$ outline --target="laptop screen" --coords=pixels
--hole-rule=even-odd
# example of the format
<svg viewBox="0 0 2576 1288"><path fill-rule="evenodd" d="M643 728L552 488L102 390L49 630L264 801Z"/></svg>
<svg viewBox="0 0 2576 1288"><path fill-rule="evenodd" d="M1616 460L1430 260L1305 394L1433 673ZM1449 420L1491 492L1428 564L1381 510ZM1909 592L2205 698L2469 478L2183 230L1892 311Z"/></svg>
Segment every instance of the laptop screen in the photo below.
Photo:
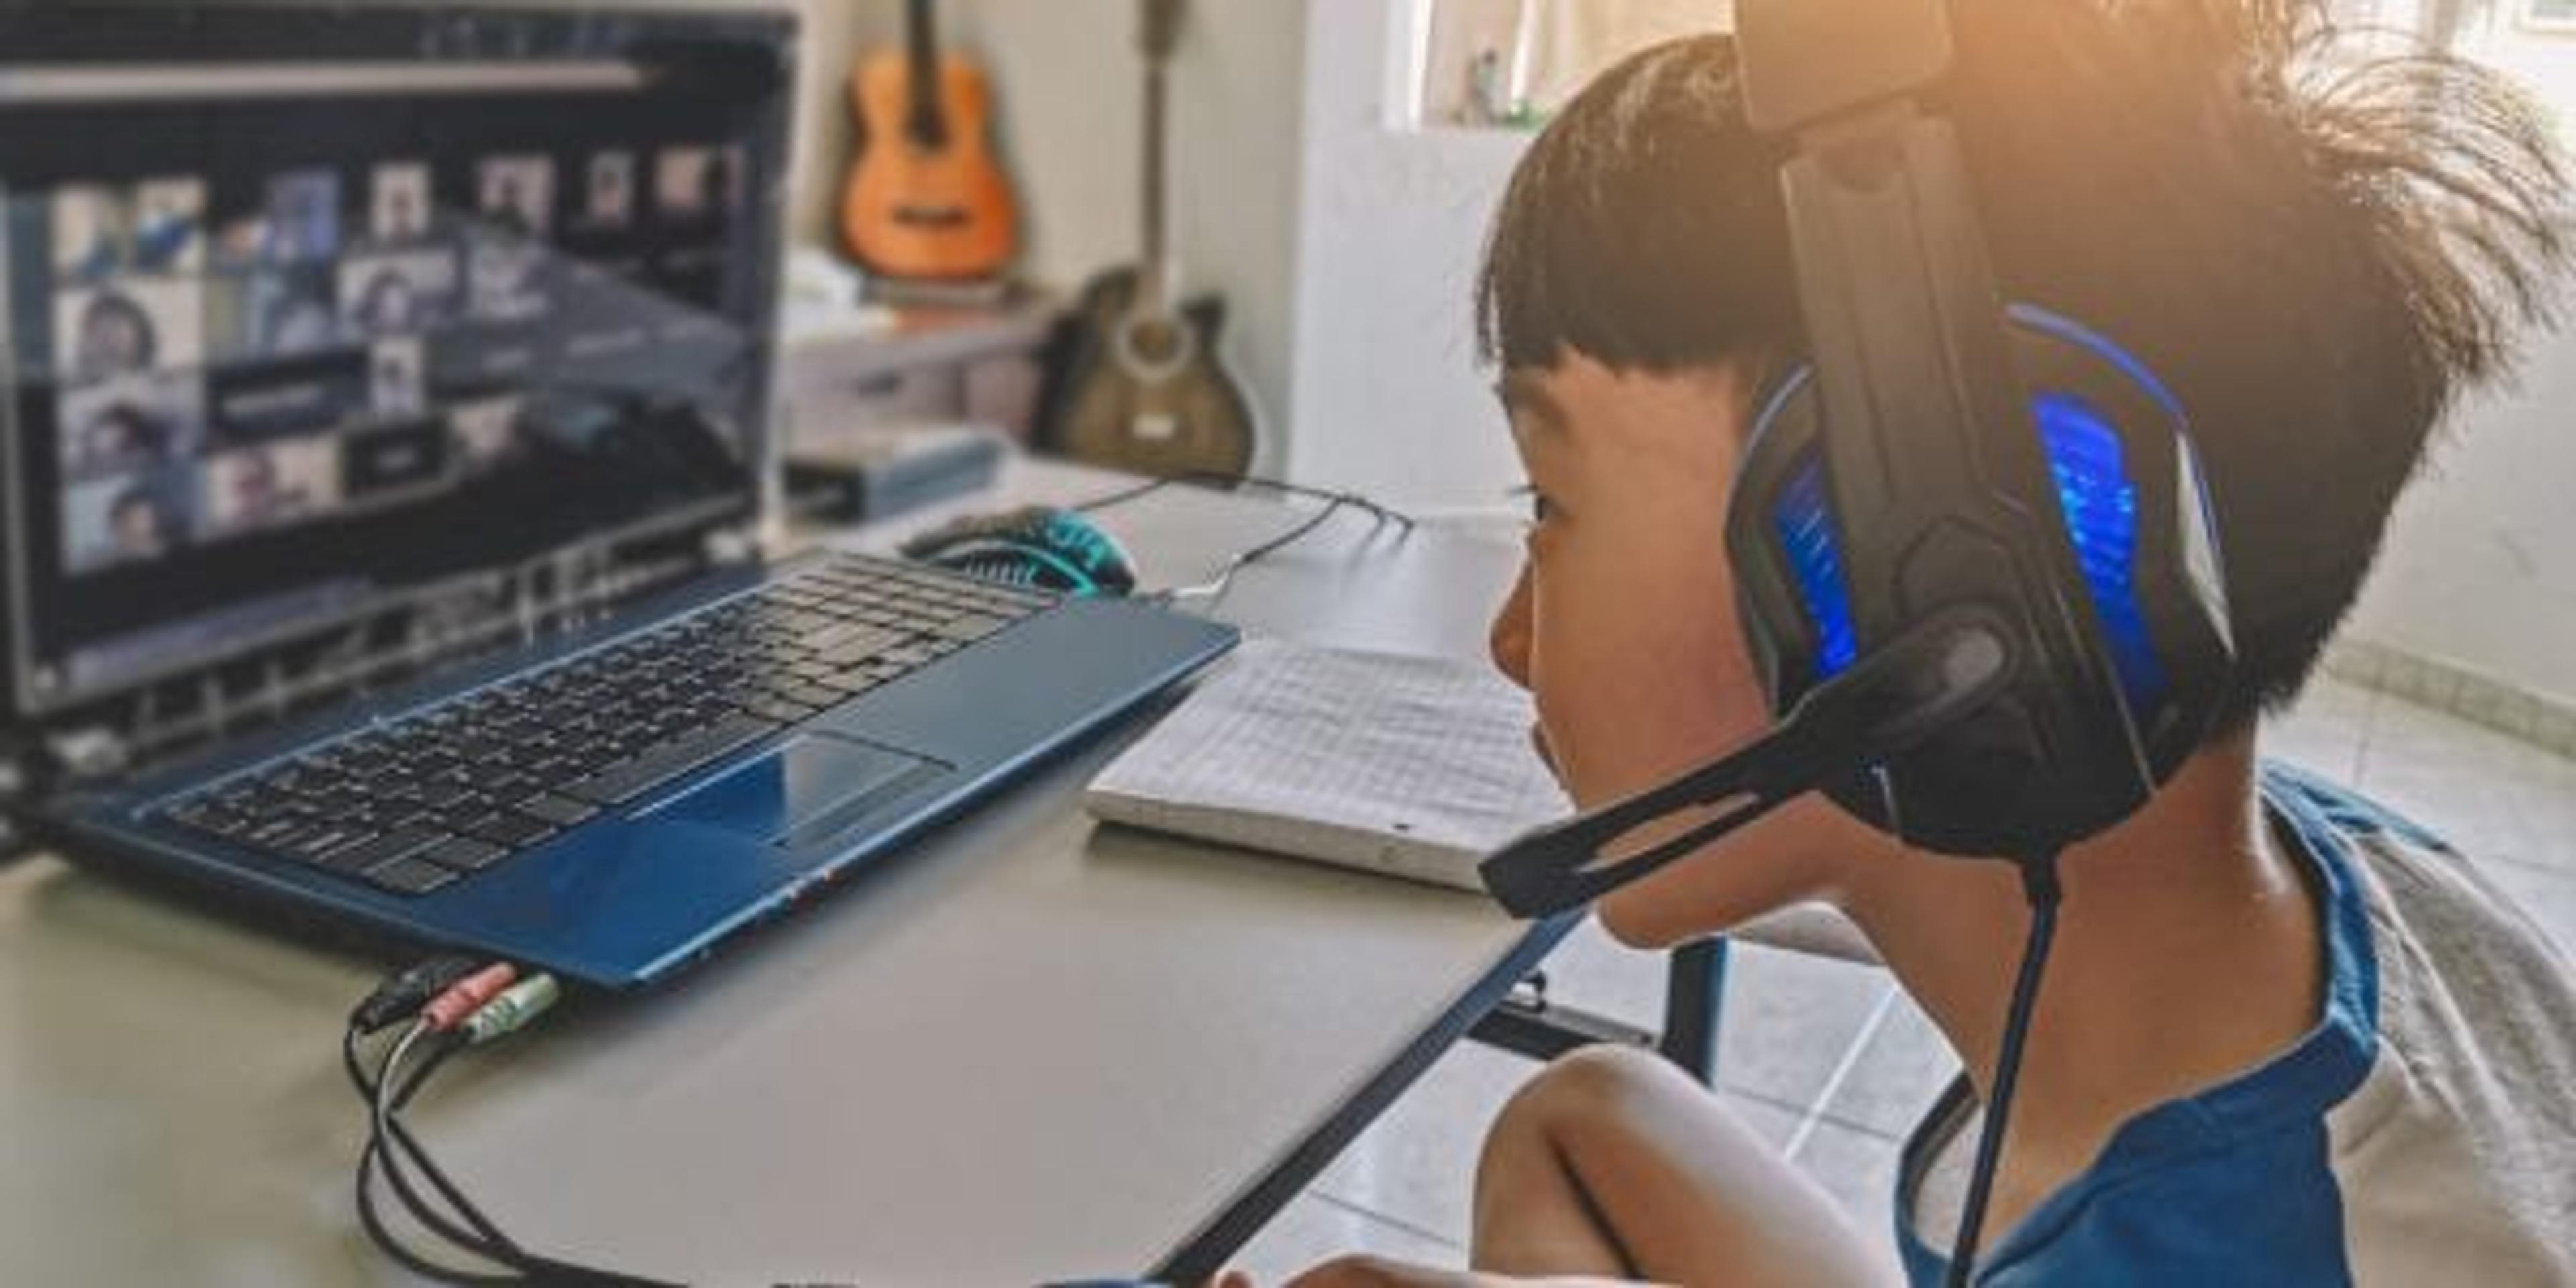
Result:
<svg viewBox="0 0 2576 1288"><path fill-rule="evenodd" d="M91 32L59 16L48 38L74 56L34 64L0 51L0 165L9 373L7 466L13 667L18 710L37 713L153 680L596 542L722 522L749 513L771 350L784 107L784 25L601 28L569 18L419 57L447 34L432 17L370 17L319 57L270 12L263 48L191 31L186 52L118 48L120 13L105 9ZM233 47L253 62L204 55Z"/></svg>

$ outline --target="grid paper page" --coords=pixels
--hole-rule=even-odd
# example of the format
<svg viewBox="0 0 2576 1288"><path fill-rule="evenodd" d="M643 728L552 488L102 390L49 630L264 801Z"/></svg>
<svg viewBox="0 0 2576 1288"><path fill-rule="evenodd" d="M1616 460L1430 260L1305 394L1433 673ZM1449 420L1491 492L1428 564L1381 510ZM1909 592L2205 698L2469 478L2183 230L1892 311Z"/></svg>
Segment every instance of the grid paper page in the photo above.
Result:
<svg viewBox="0 0 2576 1288"><path fill-rule="evenodd" d="M1570 807L1554 779L1529 746L1533 709L1527 695L1486 667L1437 660L1310 648L1254 639L1153 731L1099 775L1085 797L1092 812L1103 819L1470 889L1480 889L1474 866L1485 854L1533 825L1564 816Z"/></svg>

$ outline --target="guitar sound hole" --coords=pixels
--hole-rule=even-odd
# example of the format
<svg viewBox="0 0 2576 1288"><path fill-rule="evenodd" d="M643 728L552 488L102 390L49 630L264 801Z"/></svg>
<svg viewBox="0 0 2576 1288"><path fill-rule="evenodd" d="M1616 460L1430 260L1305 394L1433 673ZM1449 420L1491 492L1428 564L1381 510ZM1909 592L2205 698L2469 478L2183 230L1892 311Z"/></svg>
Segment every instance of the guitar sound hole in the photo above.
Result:
<svg viewBox="0 0 2576 1288"><path fill-rule="evenodd" d="M1139 321L1133 332L1132 339L1137 355L1151 362L1168 362L1181 350L1176 328L1168 320Z"/></svg>
<svg viewBox="0 0 2576 1288"><path fill-rule="evenodd" d="M1197 359L1197 337L1179 316L1148 309L1130 314L1113 335L1114 356L1120 368L1140 383L1157 387L1179 376Z"/></svg>

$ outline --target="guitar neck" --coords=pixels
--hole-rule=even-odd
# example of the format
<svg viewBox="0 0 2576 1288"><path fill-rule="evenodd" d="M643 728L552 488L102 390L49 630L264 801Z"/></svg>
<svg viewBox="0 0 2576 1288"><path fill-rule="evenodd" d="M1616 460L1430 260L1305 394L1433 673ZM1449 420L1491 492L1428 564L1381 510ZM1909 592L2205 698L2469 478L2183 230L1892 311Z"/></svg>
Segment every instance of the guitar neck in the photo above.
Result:
<svg viewBox="0 0 2576 1288"><path fill-rule="evenodd" d="M907 37L910 103L908 131L917 145L929 149L943 148L948 140L948 123L940 94L941 55L936 23L936 0L909 0L907 11Z"/></svg>
<svg viewBox="0 0 2576 1288"><path fill-rule="evenodd" d="M1139 0L1139 47L1145 67L1143 198L1143 299L1167 318L1177 309L1177 271L1170 244L1170 200L1167 178L1169 156L1168 65L1179 38L1186 0Z"/></svg>
<svg viewBox="0 0 2576 1288"><path fill-rule="evenodd" d="M1169 223L1168 156L1168 74L1163 61L1157 57L1148 63L1144 89L1144 148L1142 205L1143 223L1143 271L1146 297L1167 313L1173 308L1176 287L1171 257Z"/></svg>

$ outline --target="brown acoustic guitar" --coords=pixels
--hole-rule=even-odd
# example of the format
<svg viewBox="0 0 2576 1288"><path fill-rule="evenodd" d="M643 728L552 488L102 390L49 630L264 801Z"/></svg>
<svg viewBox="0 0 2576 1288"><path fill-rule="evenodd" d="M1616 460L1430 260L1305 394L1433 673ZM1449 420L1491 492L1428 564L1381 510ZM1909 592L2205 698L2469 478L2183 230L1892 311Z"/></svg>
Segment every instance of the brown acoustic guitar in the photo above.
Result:
<svg viewBox="0 0 2576 1288"><path fill-rule="evenodd" d="M1167 146L1167 67L1182 18L1181 0L1142 0L1146 87L1143 262L1102 274L1086 288L1077 316L1063 392L1051 401L1052 415L1046 441L1059 451L1084 461L1155 476L1243 476L1251 462L1257 434L1253 407L1221 356L1224 304L1213 296L1182 303L1168 235Z"/></svg>
<svg viewBox="0 0 2576 1288"><path fill-rule="evenodd" d="M981 70L940 50L934 0L908 0L906 49L875 52L853 68L848 87L861 129L861 149L844 191L839 222L848 248L861 263L878 274L905 279L962 280L997 277L1018 252L1016 199L990 145L990 88Z"/></svg>

